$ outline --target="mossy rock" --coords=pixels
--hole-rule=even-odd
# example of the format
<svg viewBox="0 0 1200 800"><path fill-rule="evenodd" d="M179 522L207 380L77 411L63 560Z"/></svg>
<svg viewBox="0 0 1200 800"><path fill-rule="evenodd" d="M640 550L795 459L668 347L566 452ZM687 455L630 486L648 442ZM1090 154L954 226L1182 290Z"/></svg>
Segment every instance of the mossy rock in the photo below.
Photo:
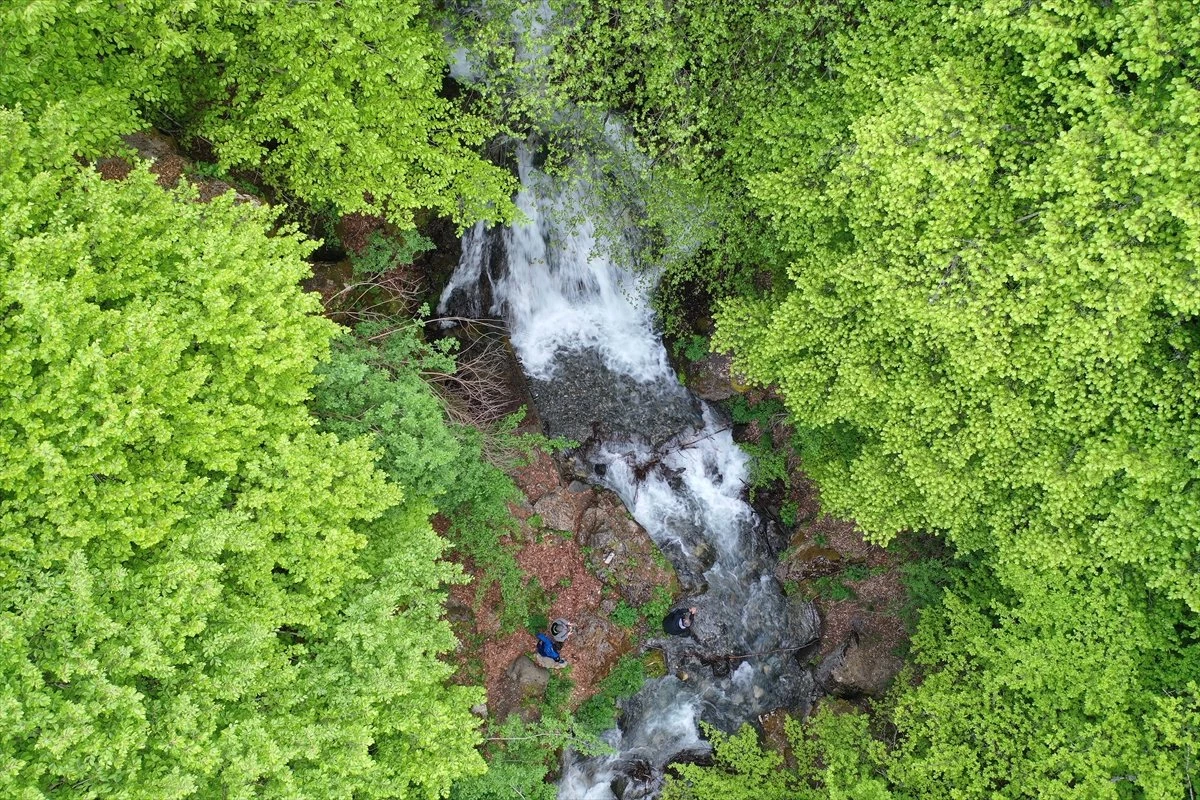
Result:
<svg viewBox="0 0 1200 800"><path fill-rule="evenodd" d="M667 673L666 662L664 653L659 650L650 650L643 657L642 661L647 679L652 679L664 677Z"/></svg>

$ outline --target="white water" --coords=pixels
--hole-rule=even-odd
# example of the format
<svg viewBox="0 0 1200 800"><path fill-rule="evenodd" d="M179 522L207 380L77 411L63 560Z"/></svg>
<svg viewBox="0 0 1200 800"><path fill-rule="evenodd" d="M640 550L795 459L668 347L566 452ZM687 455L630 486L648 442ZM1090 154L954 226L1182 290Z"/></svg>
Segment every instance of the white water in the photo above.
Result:
<svg viewBox="0 0 1200 800"><path fill-rule="evenodd" d="M615 786L625 798L653 797L661 787L662 773L670 758L707 751L697 726L701 717L729 730L773 708L805 702L811 684L791 652L812 634L812 620L786 602L770 573L771 563L758 543L756 513L742 500L747 461L726 427L709 408L694 416L694 425L656 449L609 406L603 411L614 418L594 420L627 434L592 446L579 457L618 495L684 577L696 577L695 595L680 603L699 607L695 630L707 654L757 654L720 679L695 661L675 675L649 682L623 709L621 729L608 734L616 755L587 758L566 754L559 800L612 800ZM551 391L572 392L573 386L555 378L562 365L583 363L581 354L595 355L612 374L632 378L638 390L621 397L622 405L650 414L680 393L647 300L649 281L633 274L612 257L622 242L599 241L595 219L573 219L581 209L597 207L584 181L565 188L533 169L531 153L524 147L517 149L522 189L516 201L530 222L501 232L506 264L491 263L488 237L497 235L479 225L464 238L462 262L443 296L443 308L451 296L490 280L493 299L491 311L507 320L514 348L530 378L548 383ZM673 639L663 643L668 653L683 664L697 644ZM586 396L572 408L591 409Z"/></svg>

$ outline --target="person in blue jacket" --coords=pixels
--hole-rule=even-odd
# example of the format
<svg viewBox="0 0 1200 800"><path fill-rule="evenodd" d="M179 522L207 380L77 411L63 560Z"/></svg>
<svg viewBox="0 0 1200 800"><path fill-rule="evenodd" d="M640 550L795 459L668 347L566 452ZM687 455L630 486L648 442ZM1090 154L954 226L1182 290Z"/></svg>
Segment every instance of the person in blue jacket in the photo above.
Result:
<svg viewBox="0 0 1200 800"><path fill-rule="evenodd" d="M562 645L570 635L570 623L562 619L556 619L551 629L551 636L544 633L537 634L537 644L535 661L538 665L548 669L561 669L567 666L566 660L562 658L560 651Z"/></svg>

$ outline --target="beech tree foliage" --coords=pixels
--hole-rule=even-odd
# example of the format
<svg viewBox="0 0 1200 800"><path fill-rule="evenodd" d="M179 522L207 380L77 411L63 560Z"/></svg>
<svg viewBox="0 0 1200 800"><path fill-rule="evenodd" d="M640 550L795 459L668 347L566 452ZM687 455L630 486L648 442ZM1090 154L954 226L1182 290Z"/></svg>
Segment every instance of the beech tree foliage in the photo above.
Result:
<svg viewBox="0 0 1200 800"><path fill-rule="evenodd" d="M43 134L12 110L0 113L0 394L0 671L0 795L7 797L181 798L186 797L441 797L455 777L482 771L471 708L479 690L444 685L450 668L437 658L456 643L441 615L442 586L460 574L438 558L445 544L429 526L430 498L385 481L369 443L319 432L306 404L335 328L298 286L311 246L289 230L270 232L275 216L268 208L235 204L231 193L201 205L188 187L164 192L143 166L118 183L77 165L60 128Z"/></svg>
<svg viewBox="0 0 1200 800"><path fill-rule="evenodd" d="M57 102L65 104L76 147L86 156L110 153L118 144L116 137L155 124L185 133L211 145L223 168L256 171L291 198L341 211L384 212L403 229L411 228L414 211L429 208L464 224L483 218L506 219L511 211L512 177L480 158L476 150L488 133L486 122L440 92L448 48L418 0L317 0L297 4L246 0L154 0L127 4L79 3L68 0L22 0L0 8L0 105L20 104L35 113Z"/></svg>
<svg viewBox="0 0 1200 800"><path fill-rule="evenodd" d="M825 508L854 518L879 543L908 528L941 533L978 571L971 589L948 593L915 640L917 658L933 674L903 693L894 713L899 736L885 772L895 790L921 797L1180 796L1196 779L1194 748L1200 565L1200 224L1195 197L1200 196L1200 9L1195 2L1070 4L1011 0L731 4L597 0L571 20L561 71L584 98L625 110L643 147L702 188L706 241L675 273L725 292L714 344L734 351L738 369L754 381L778 386L803 436L839 445L806 465L819 481Z"/></svg>
<svg viewBox="0 0 1200 800"><path fill-rule="evenodd" d="M519 460L530 454L533 445L547 443L539 437L514 435L510 426L501 425L487 432L468 426L447 424L444 405L424 375L454 373L456 364L449 346L457 341L447 338L432 346L421 339L419 319L400 326L361 326L361 336L344 335L336 341L328 361L319 368L321 379L310 406L323 428L344 439L368 436L379 455L379 466L397 486L433 502L448 523L447 536L459 555L481 569L486 581L498 581L502 602L500 618L506 630L525 624L534 598L511 549L501 541L516 525L508 506L521 495L512 479L484 455L485 436Z"/></svg>

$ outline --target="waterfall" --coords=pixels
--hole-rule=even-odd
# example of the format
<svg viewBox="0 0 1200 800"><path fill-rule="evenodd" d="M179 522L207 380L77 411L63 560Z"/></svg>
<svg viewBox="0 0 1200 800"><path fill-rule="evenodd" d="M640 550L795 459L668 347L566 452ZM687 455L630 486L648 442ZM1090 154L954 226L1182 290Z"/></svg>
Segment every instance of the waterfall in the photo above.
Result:
<svg viewBox="0 0 1200 800"><path fill-rule="evenodd" d="M522 189L515 200L529 222L498 230L478 226L465 236L460 264L440 306L481 311L484 282L490 287L490 313L504 318L547 432L585 442L575 457L595 481L615 491L675 567L687 594L686 603L699 609L694 629L698 641L676 637L661 642L675 673L649 682L623 705L620 727L606 735L615 753L591 758L567 752L559 788L559 800L632 800L657 796L670 760L707 753L698 725L703 720L729 732L773 708L805 706L812 694L812 679L794 652L815 637L818 622L810 606L786 599L772 575L773 560L764 547L760 519L742 499L747 465L725 422L683 388L671 368L648 299L653 280L626 267L618 225L622 209L604 207L586 179L561 183L534 169L532 149L521 145L517 154ZM713 660L713 654L751 657Z"/></svg>

